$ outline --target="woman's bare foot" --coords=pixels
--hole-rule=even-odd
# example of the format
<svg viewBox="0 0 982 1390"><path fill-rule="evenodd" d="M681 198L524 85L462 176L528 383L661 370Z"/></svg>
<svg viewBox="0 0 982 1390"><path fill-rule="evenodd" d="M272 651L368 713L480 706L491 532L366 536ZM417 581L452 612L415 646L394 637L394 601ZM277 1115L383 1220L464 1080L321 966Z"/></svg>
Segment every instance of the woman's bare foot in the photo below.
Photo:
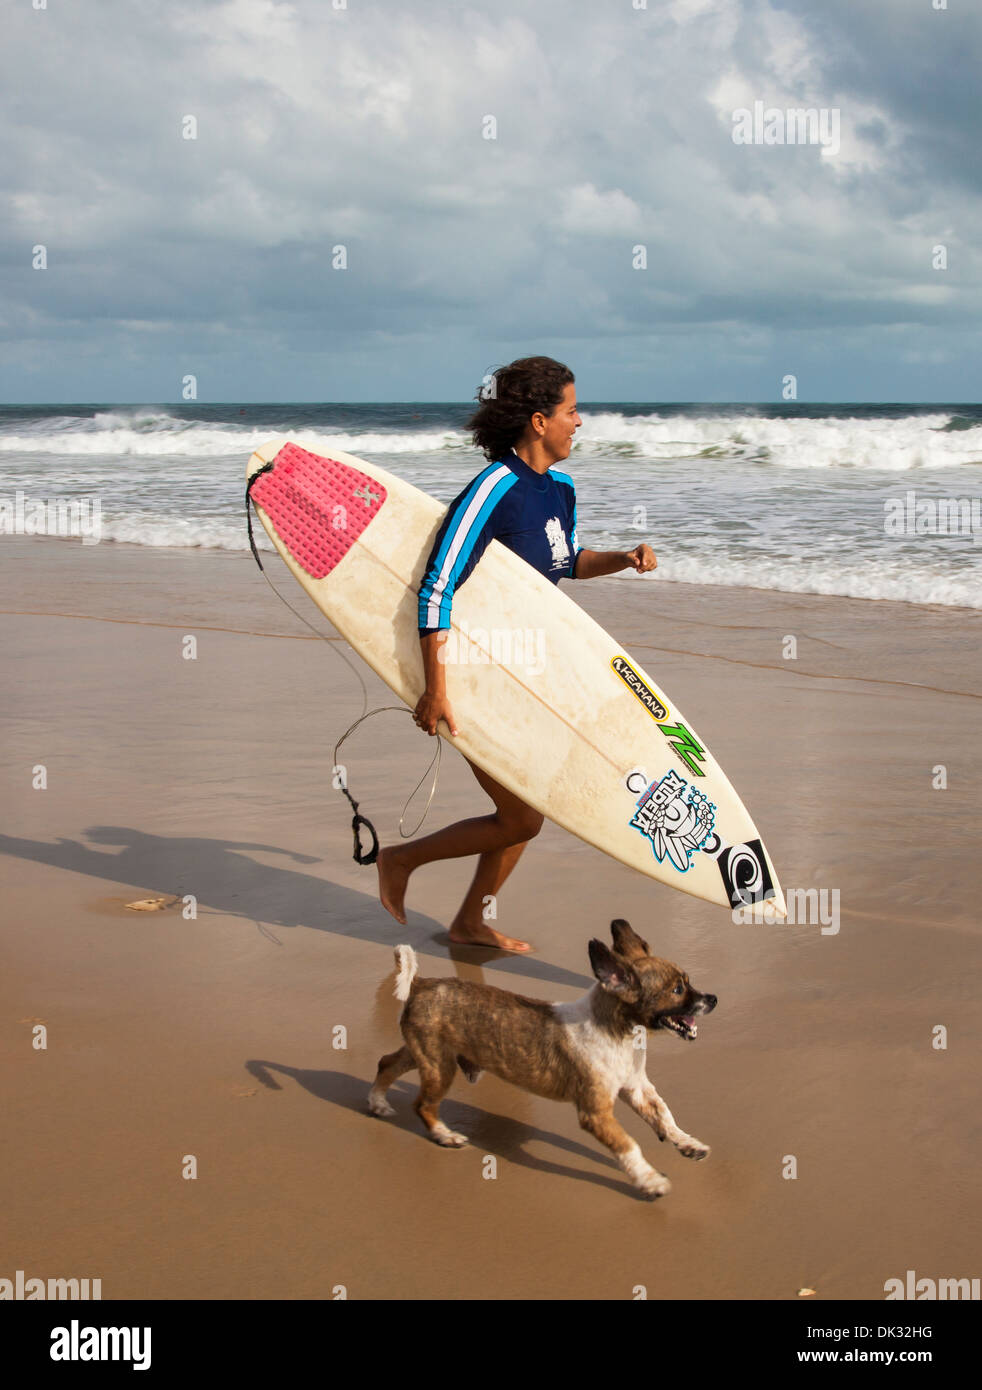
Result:
<svg viewBox="0 0 982 1390"><path fill-rule="evenodd" d="M376 862L379 878L379 895L382 906L401 924L406 925L404 901L410 870L402 863L398 848L380 849Z"/></svg>
<svg viewBox="0 0 982 1390"><path fill-rule="evenodd" d="M460 922L455 920L448 931L451 943L489 947L519 953L531 951L530 943L504 935L489 927L486 923L474 924Z"/></svg>

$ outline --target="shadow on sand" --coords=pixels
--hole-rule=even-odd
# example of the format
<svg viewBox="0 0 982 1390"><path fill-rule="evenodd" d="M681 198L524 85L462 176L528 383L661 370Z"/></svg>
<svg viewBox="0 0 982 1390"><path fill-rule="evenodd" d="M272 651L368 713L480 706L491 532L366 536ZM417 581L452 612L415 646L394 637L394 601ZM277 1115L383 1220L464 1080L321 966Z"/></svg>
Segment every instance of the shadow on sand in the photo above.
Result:
<svg viewBox="0 0 982 1390"><path fill-rule="evenodd" d="M196 897L199 918L213 912L247 918L275 942L275 930L299 926L387 946L408 942L420 955L452 960L460 976L480 982L484 969L579 988L589 987L594 979L529 956L506 956L485 949L451 946L445 928L431 918L409 910L406 927L394 922L377 902L374 870L370 871L372 892L362 894L292 866L324 862L277 846L252 842L160 836L125 827L99 826L83 832L91 843L61 838L52 842L0 835L0 851L8 856L119 883L121 887L153 894ZM524 1146L531 1140L543 1140L557 1148L617 1168L603 1151L449 1098L444 1103L444 1117L453 1127L463 1129L475 1146L524 1167L598 1184L620 1192L634 1190L621 1178L590 1173L526 1153ZM317 1098L364 1115L366 1123L384 1123L367 1113L368 1079L340 1073L299 1069L272 1062L248 1061L245 1066L268 1089L280 1089L272 1070L296 1081ZM389 1092L399 1111L389 1122L427 1142L411 1106L416 1086L401 1081ZM380 981L376 1006L391 1012L391 981ZM291 866L259 862L259 855L291 860Z"/></svg>
<svg viewBox="0 0 982 1390"><path fill-rule="evenodd" d="M592 1173L528 1153L524 1147L531 1141L547 1142L555 1148L608 1166L619 1174L616 1163L600 1146L590 1147L564 1136L471 1106L456 1099L451 1095L441 1104L440 1117L452 1128L466 1133L472 1147L522 1167L597 1185L644 1200L625 1177ZM420 1143L431 1143L411 1106L417 1088L410 1082L396 1082L387 1095L397 1112L384 1120L371 1116L367 1109L368 1084L364 1078L338 1072L297 1068L269 1061L249 1060L246 1066L251 1075L268 1090L282 1090L272 1071L294 1081L318 1099L363 1115L366 1124L388 1124L418 1136Z"/></svg>
<svg viewBox="0 0 982 1390"><path fill-rule="evenodd" d="M593 983L592 977L549 964L534 955L508 956L485 948L452 946L439 922L409 909L407 926L399 926L377 902L375 868L365 868L366 892L361 893L294 867L260 862L255 856L272 856L298 866L325 862L275 845L196 837L160 836L125 827L97 826L83 832L92 845L118 847L115 852L93 848L79 840L60 839L50 842L0 835L0 853L136 888L139 894L195 895L199 917L212 912L248 917L275 942L275 930L299 926L386 946L407 943L422 955L452 960L472 979L474 968L486 966L506 976L510 974L583 989ZM594 930L584 932L584 957L587 938Z"/></svg>

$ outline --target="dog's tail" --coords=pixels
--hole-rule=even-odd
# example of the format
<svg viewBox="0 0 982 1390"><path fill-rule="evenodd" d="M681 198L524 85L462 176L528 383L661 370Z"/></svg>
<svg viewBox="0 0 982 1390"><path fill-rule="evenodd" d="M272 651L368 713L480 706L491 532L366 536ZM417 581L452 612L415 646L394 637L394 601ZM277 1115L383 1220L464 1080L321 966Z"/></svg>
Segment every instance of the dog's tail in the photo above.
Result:
<svg viewBox="0 0 982 1390"><path fill-rule="evenodd" d="M408 945L398 945L394 952L397 971L394 994L396 998L402 1001L408 1000L413 982L418 972L418 962L415 951Z"/></svg>

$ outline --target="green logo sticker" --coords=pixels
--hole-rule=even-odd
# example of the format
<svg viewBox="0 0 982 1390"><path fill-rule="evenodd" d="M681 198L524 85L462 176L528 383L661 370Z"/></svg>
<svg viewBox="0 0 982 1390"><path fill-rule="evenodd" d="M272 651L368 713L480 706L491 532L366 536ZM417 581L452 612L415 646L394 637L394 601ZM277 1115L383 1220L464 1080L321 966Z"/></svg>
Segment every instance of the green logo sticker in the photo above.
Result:
<svg viewBox="0 0 982 1390"><path fill-rule="evenodd" d="M678 723L672 726L659 724L661 730L669 740L673 748L683 762L695 776L704 776L706 772L697 764L706 758L706 752L684 724Z"/></svg>

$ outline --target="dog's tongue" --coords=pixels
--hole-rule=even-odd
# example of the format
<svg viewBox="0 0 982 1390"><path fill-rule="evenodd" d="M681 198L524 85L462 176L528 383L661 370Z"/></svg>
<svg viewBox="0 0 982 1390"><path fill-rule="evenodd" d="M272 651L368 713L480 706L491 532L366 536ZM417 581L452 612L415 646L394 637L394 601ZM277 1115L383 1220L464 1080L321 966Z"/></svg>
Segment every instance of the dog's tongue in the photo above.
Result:
<svg viewBox="0 0 982 1390"><path fill-rule="evenodd" d="M681 1016L680 1020L684 1025L688 1027L692 1027L694 1023L694 1016Z"/></svg>

